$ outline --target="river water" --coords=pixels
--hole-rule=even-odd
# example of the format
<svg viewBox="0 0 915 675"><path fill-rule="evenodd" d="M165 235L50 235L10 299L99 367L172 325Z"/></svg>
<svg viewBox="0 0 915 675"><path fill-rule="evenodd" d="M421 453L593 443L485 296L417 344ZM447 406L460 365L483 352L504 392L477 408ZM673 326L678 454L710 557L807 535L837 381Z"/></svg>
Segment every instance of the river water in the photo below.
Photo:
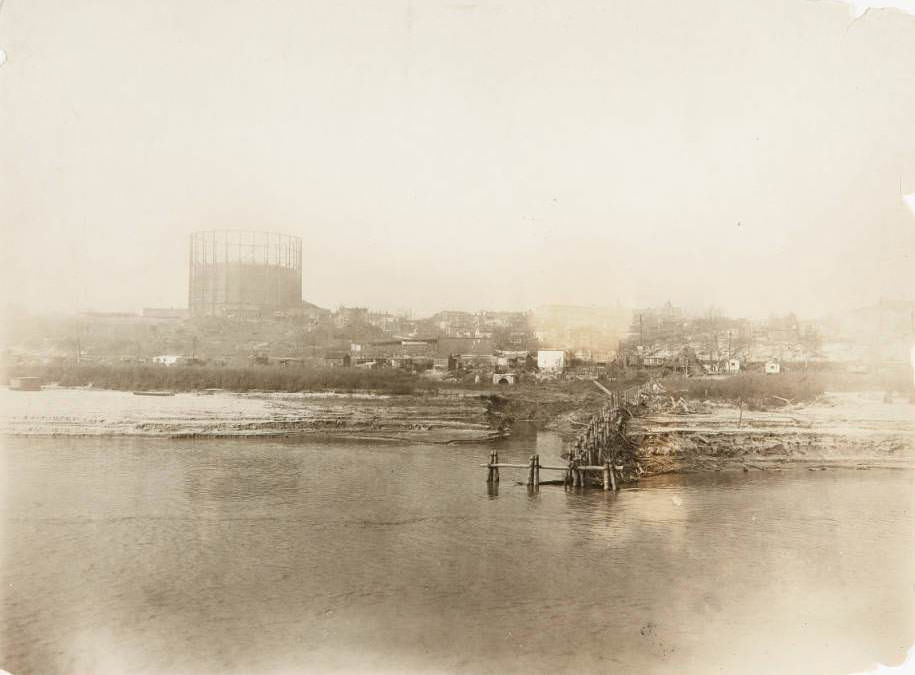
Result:
<svg viewBox="0 0 915 675"><path fill-rule="evenodd" d="M915 543L913 536L913 471L896 469L767 472L658 477L616 494L545 486L533 494L506 473L496 491L487 488L482 467L490 446L373 445L351 442L122 438L8 437L3 439L0 512L0 667L16 675L68 673L210 673L389 672L850 673L868 669L874 662L899 663L914 639ZM559 438L543 433L501 444L501 459L523 462L536 448L544 464L558 460Z"/></svg>

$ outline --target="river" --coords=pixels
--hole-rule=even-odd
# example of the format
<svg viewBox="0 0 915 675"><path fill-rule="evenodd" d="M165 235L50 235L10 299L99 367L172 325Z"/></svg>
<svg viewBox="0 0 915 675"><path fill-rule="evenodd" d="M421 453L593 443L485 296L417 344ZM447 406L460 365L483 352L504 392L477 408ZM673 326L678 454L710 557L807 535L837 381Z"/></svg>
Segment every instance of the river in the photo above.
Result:
<svg viewBox="0 0 915 675"><path fill-rule="evenodd" d="M0 667L16 675L158 673L439 672L848 673L866 670L875 662L898 663L914 640L913 470L901 469L762 472L655 477L616 494L545 486L532 494L507 471L497 489L486 487L484 463L491 446L389 445L357 442L37 436L3 438L0 509ZM544 464L558 461L559 437L544 432L500 444L501 459L522 462L536 449Z"/></svg>

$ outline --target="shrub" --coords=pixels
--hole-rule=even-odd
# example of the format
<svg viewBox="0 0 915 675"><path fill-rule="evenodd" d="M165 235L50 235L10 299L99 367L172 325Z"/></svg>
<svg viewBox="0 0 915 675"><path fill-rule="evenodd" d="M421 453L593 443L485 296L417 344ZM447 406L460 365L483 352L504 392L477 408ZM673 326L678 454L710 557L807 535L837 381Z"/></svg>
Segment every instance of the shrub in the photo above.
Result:
<svg viewBox="0 0 915 675"><path fill-rule="evenodd" d="M295 392L308 391L370 391L393 394L409 394L415 391L419 382L417 376L398 370L373 370L350 368L249 367L239 368L203 366L115 365L86 365L78 366L50 367L46 366L11 369L9 376L39 376L46 382L56 382L63 386L88 386L119 390L161 390L184 391L216 388L239 392L255 390Z"/></svg>
<svg viewBox="0 0 915 675"><path fill-rule="evenodd" d="M759 373L742 373L722 378L667 378L661 382L669 392L692 398L733 401L742 401L748 404L767 405L778 404L783 399L795 402L812 400L824 392L823 383L817 375L805 373L784 373L777 375L767 375Z"/></svg>

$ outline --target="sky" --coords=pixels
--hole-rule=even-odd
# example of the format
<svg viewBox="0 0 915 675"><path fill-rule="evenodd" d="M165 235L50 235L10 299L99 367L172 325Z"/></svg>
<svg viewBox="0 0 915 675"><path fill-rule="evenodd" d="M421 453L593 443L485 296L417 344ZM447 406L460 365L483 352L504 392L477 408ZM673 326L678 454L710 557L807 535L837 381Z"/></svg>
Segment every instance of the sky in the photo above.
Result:
<svg viewBox="0 0 915 675"><path fill-rule="evenodd" d="M442 309L523 309L551 303L642 306L667 302L697 309L710 306L744 317L789 312L815 317L888 298L915 299L915 218L904 197L915 193L915 17L893 9L870 9L806 0L724 0L717 2L479 0L273 1L5 0L0 11L0 254L0 287L6 301L37 311L135 311L145 306L186 306L188 233L213 228L264 229L304 238L303 298L322 306L354 305L427 314Z"/></svg>

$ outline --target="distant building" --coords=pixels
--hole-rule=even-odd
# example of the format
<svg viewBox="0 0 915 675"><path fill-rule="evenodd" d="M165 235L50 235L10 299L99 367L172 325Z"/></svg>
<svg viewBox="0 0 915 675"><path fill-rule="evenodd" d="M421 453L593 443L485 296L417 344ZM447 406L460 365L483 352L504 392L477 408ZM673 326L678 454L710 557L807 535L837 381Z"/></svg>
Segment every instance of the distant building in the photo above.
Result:
<svg viewBox="0 0 915 675"><path fill-rule="evenodd" d="M444 357L451 354L476 355L488 355L494 353L494 344L492 340L487 338L465 337L440 337L435 341L437 355Z"/></svg>
<svg viewBox="0 0 915 675"><path fill-rule="evenodd" d="M341 307L333 314L333 321L336 328L347 328L361 324L367 324L369 316L368 309L363 307Z"/></svg>
<svg viewBox="0 0 915 675"><path fill-rule="evenodd" d="M176 365L183 362L186 358L186 357L179 355L160 355L153 357L153 363L168 366Z"/></svg>
<svg viewBox="0 0 915 675"><path fill-rule="evenodd" d="M260 231L213 230L195 232L190 235L189 287L188 306L193 316L220 316L246 318L259 318L302 308L302 241L300 237Z"/></svg>
<svg viewBox="0 0 915 675"><path fill-rule="evenodd" d="M350 367L352 363L352 358L350 353L342 351L332 351L325 354L324 359L325 366L336 367Z"/></svg>
<svg viewBox="0 0 915 675"><path fill-rule="evenodd" d="M542 371L560 372L564 370L567 364L567 354L565 350L547 349L543 349L537 351L537 362L538 368Z"/></svg>
<svg viewBox="0 0 915 675"><path fill-rule="evenodd" d="M779 374L781 366L777 359L769 359L765 364L765 374Z"/></svg>
<svg viewBox="0 0 915 675"><path fill-rule="evenodd" d="M515 383L515 373L495 373L492 377L492 383L497 385L501 384L510 385Z"/></svg>
<svg viewBox="0 0 915 675"><path fill-rule="evenodd" d="M741 368L741 363L739 359L729 359L727 362L727 372L734 374L739 372Z"/></svg>

